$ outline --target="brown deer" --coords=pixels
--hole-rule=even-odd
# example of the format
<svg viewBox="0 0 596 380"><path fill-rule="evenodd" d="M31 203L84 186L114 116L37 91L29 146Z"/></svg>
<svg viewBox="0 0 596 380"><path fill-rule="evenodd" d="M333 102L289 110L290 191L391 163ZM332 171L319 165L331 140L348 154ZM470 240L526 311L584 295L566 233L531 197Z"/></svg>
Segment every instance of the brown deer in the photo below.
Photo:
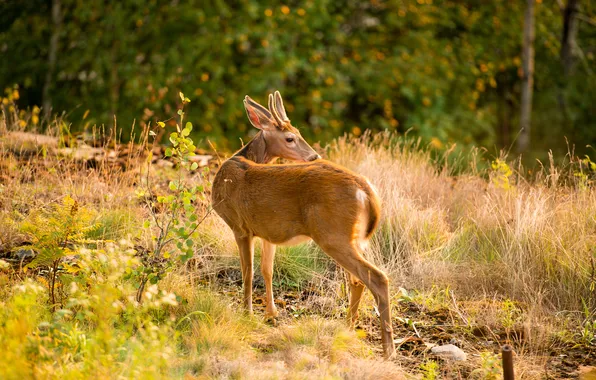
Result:
<svg viewBox="0 0 596 380"><path fill-rule="evenodd" d="M367 179L333 163L324 160L310 147L287 117L280 94L276 90L275 95L269 95L269 111L246 95L244 105L251 124L260 130L249 143L222 164L213 182L212 199L213 207L232 230L239 249L244 291L244 304L248 312L252 314L253 241L256 236L263 240L261 266L266 288L266 315L273 317L277 316L272 290L273 261L276 245L293 245L311 239L349 272L351 293L348 319L353 325L357 318L358 308L365 284L371 291L377 301L380 314L383 347L386 358L394 353L388 280L385 274L361 255L363 244L372 235L380 220L380 201ZM304 162L295 164L269 165L278 158Z"/></svg>

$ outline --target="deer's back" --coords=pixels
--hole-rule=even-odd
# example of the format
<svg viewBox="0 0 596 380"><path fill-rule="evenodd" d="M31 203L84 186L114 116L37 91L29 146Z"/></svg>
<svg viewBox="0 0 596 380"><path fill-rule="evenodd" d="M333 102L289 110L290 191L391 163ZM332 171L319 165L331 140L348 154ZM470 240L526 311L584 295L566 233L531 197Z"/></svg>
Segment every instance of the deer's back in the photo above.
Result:
<svg viewBox="0 0 596 380"><path fill-rule="evenodd" d="M309 163L278 165L264 165L256 164L243 158L234 157L223 164L213 183L213 206L216 211L236 233L245 234L250 233L276 243L280 243L299 235L311 236L324 233L333 230L351 234L353 226L363 208L362 194L376 198L366 179L346 169L324 160L319 160Z"/></svg>

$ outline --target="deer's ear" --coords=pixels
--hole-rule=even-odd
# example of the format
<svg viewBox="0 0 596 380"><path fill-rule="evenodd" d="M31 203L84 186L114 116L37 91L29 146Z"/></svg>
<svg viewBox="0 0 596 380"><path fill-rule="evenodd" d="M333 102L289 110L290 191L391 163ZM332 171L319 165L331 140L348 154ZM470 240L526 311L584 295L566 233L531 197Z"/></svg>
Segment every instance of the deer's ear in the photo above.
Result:
<svg viewBox="0 0 596 380"><path fill-rule="evenodd" d="M287 115L285 109L281 95L279 91L275 91L274 98L274 102L275 110L283 121L285 122L289 122L290 120Z"/></svg>
<svg viewBox="0 0 596 380"><path fill-rule="evenodd" d="M244 100L244 104L247 115L252 125L256 128L263 130L272 130L276 128L276 124L271 114L267 109L256 102L247 95Z"/></svg>

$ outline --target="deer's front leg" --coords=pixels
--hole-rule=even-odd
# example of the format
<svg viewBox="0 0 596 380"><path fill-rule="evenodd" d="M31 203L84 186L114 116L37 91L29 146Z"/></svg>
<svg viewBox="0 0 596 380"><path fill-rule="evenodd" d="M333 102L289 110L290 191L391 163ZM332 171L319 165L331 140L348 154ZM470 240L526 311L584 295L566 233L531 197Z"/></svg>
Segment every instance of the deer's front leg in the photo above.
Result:
<svg viewBox="0 0 596 380"><path fill-rule="evenodd" d="M253 259L254 257L253 240L252 236L244 237L238 237L237 235L236 240L239 250L240 260L242 275L244 295L244 304L247 312L252 315L252 292L253 270Z"/></svg>
<svg viewBox="0 0 596 380"><path fill-rule="evenodd" d="M265 240L262 240L263 246L261 260L261 269L265 284L266 292L266 312L265 316L275 318L278 314L274 301L272 287L273 265L276 246L273 244Z"/></svg>

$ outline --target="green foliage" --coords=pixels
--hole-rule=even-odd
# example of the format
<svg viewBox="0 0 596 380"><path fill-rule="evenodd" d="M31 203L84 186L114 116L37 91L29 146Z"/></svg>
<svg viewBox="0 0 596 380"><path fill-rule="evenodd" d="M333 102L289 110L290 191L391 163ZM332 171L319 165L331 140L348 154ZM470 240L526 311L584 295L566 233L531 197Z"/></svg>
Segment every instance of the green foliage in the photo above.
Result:
<svg viewBox="0 0 596 380"><path fill-rule="evenodd" d="M481 352L480 355L481 362L480 367L471 372L471 378L476 378L486 380L496 380L500 379L502 375L502 371L501 360L498 355L490 352Z"/></svg>
<svg viewBox="0 0 596 380"><path fill-rule="evenodd" d="M578 341L588 346L595 345L596 343L596 310L590 308L590 303L582 299L583 308L584 320L581 325ZM594 289L591 290L594 292Z"/></svg>
<svg viewBox="0 0 596 380"><path fill-rule="evenodd" d="M497 187L507 190L511 189L513 185L511 183L511 177L513 173L510 167L505 161L500 159L495 159L491 164L491 170L492 168L491 177L492 183Z"/></svg>
<svg viewBox="0 0 596 380"><path fill-rule="evenodd" d="M73 244L80 244L86 242L86 236L98 226L92 223L94 213L90 210L81 206L72 198L66 195L63 199L61 204L54 204L47 210L43 210L38 213L34 213L22 223L21 228L22 232L26 233L33 241L32 246L25 246L38 252L34 260L28 264L26 268L34 268L40 266L47 266L51 264L56 260L68 255L72 255L72 250L68 247Z"/></svg>
<svg viewBox="0 0 596 380"><path fill-rule="evenodd" d="M76 273L79 269L71 265L64 265L64 268L59 268L63 257L74 254L73 246L89 242L86 238L89 233L96 229L97 225L92 223L94 212L81 206L69 196L65 196L61 204L54 204L50 209L34 213L22 223L21 230L32 238L32 245L16 248L20 249L30 249L36 252L36 256L24 269L26 270L39 267L49 267L49 271L47 285L50 303L55 310L56 305L56 289L59 269L66 269L67 273Z"/></svg>
<svg viewBox="0 0 596 380"><path fill-rule="evenodd" d="M435 361L431 360L427 360L419 366L422 372L424 380L434 380L440 378L439 364Z"/></svg>
<svg viewBox="0 0 596 380"><path fill-rule="evenodd" d="M241 99L248 93L263 102L267 93L278 88L284 96L290 116L308 140L326 140L344 133L361 134L365 129L408 131L440 146L452 143L508 147L516 134L521 62L521 38L525 3L500 0L473 4L450 0L419 1L415 0L366 1L220 2L209 4L195 0L174 3L165 0L106 3L100 0L61 0L63 21L60 27L55 75L48 87L56 112L69 111L76 131L88 125L110 123L116 113L120 126L130 126L135 118L142 126L171 114L179 101L170 95L182 89L197 98L191 117L201 122L193 131L194 138L209 138L225 148L235 148L251 129L242 109ZM594 53L587 52L568 79L563 76L559 53L563 22L557 1L536 4L535 126L533 133L537 147L557 145L565 153L564 134L583 150L586 144L596 142L592 108L595 94ZM36 0L12 6L13 12L4 12L0 41L5 57L19 57L20 65L3 65L0 69L0 84L19 83L22 96L17 102L22 108L40 104L47 71L48 42L54 29L48 2ZM588 46L594 35L590 23L579 22L578 47ZM594 18L594 7L585 6L581 9L586 18Z"/></svg>
<svg viewBox="0 0 596 380"><path fill-rule="evenodd" d="M276 253L274 260L274 267L273 283L275 287L298 288L304 283L312 279L316 274L321 273L326 269L329 263L329 259L320 249L309 244L302 244L294 247L278 247Z"/></svg>
<svg viewBox="0 0 596 380"><path fill-rule="evenodd" d="M578 169L574 170L574 175L577 179L577 183L580 189L586 190L590 186L593 184L596 177L596 163L592 161L588 155L585 155L583 159L578 159Z"/></svg>
<svg viewBox="0 0 596 380"><path fill-rule="evenodd" d="M518 306L515 302L509 299L507 299L502 302L501 307L499 311L499 319L500 323L506 331L509 336L510 331L519 323L521 322L523 314L522 310Z"/></svg>
<svg viewBox="0 0 596 380"><path fill-rule="evenodd" d="M160 281L173 266L172 253L166 250L173 242L179 254L175 257L183 264L194 256L194 242L193 235L201 223L209 213L208 210L200 221L197 216L197 203L205 200L205 185L209 185L207 180L208 168L202 173L197 173L203 183L196 185L192 185L186 180L198 167L198 163L190 161L196 149L193 140L189 137L193 127L189 121L182 129L184 118L184 105L191 101L181 93L182 106L178 111L179 121L176 125L176 132L172 132L169 137L172 147L166 149L165 155L173 160L178 166L178 179L169 182L170 195L162 195L155 197L157 204L165 210L161 213L156 212L156 204L153 196L146 197L147 193L152 195L151 186L148 175L146 181L146 188L137 190L137 195L144 199L151 213L151 220L146 220L143 225L144 228L158 231L156 235L152 235L154 245L152 249L140 251L141 265L133 270L129 275L133 278L137 278L138 282L137 301L141 301L143 292L147 282L154 284ZM158 128L165 128L165 123L158 121ZM147 163L150 168L152 157L149 153Z"/></svg>
<svg viewBox="0 0 596 380"><path fill-rule="evenodd" d="M72 378L107 377L146 378L167 377L171 359L174 353L173 339L177 337L169 321L154 322L151 313L156 310L164 310L177 304L173 294L158 290L156 286L147 288L145 297L149 301L140 306L130 295L134 290L133 285L125 279L127 273L138 264L134 251L126 245L109 244L102 248L94 249L80 249L75 252L81 259L79 276L68 287L69 298L63 307L50 316L42 301L43 287L30 279L13 287L12 293L7 300L0 303L0 344L10 351L0 357L0 378Z"/></svg>

